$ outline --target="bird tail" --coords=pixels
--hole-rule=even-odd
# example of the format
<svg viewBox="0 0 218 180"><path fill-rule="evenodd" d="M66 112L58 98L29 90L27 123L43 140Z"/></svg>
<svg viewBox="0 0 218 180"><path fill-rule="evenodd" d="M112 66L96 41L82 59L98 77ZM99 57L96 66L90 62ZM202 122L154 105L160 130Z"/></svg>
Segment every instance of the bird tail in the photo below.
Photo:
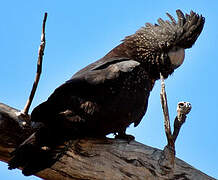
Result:
<svg viewBox="0 0 218 180"><path fill-rule="evenodd" d="M46 121L42 121L44 125L41 127L21 144L11 153L12 157L8 164L10 170L11 169L19 168L23 169L22 172L26 176L34 174L46 168L50 167L63 155L66 150L65 143L74 137L74 138L78 137L80 127L80 123L74 125L69 129L69 123L65 125L65 122L68 121L64 114L55 114L56 109L52 107L52 103L46 101L38 106L34 109L31 115L31 120L35 122L39 122L39 120L46 119ZM52 114L52 110L54 111Z"/></svg>
<svg viewBox="0 0 218 180"><path fill-rule="evenodd" d="M50 132L45 128L41 128L36 132L34 133L27 139L17 148L11 153L12 158L9 162L8 165L8 169L23 168L22 173L26 176L28 176L36 173L41 170L51 166L54 162L54 159L52 151L52 145L50 140ZM42 137L44 138L39 138Z"/></svg>

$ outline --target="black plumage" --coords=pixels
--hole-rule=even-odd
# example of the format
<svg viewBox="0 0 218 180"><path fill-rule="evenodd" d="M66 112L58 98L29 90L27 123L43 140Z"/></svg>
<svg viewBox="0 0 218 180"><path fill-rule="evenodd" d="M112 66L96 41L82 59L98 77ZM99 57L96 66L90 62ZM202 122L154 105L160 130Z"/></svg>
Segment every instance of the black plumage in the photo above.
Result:
<svg viewBox="0 0 218 180"><path fill-rule="evenodd" d="M204 23L204 18L193 12L185 15L177 9L178 23L172 16L167 14L172 21L165 21L158 18L158 24L153 25L148 23L134 34L125 38L121 44L116 47L101 59L79 71L68 81L56 89L46 102L44 102L35 108L31 115L31 120L35 122L41 122L45 125L36 132L16 149L9 164L10 169L19 167L23 167L23 172L26 176L32 174L39 170L44 168L44 165L40 165L42 157L46 159L50 151L56 146L64 140L85 137L102 137L110 133L116 134L118 138L125 138L130 139L133 137L125 133L127 127L132 123L137 126L146 112L150 92L154 85L155 81L159 79L160 73L166 78L173 73L176 68L181 65L184 59L184 49L192 47L202 30ZM44 150L45 147L50 150Z"/></svg>

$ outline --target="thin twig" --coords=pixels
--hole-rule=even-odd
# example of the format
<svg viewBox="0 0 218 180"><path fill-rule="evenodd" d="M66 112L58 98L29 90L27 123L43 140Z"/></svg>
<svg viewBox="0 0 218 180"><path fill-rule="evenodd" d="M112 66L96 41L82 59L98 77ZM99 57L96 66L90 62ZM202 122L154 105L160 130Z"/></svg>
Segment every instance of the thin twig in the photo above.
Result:
<svg viewBox="0 0 218 180"><path fill-rule="evenodd" d="M29 97L24 108L22 113L24 114L28 114L29 109L31 105L33 99L37 88L41 73L42 69L42 64L44 52L46 40L45 42L45 26L47 17L47 13L45 13L44 16L42 30L41 38L41 42L39 48L38 54L37 71L34 83L33 82L33 86Z"/></svg>
<svg viewBox="0 0 218 180"><path fill-rule="evenodd" d="M171 145L172 145L173 141L172 143L172 136L170 124L169 112L168 108L167 99L165 88L164 78L163 77L161 73L160 72L161 86L161 92L160 94L162 107L164 115L164 123L165 131L167 138L168 144Z"/></svg>

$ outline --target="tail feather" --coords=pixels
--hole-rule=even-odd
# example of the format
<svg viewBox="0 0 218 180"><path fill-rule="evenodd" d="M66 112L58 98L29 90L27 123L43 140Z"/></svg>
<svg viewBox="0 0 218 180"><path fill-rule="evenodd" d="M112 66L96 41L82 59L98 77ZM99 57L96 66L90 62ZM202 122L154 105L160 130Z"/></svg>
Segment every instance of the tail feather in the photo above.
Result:
<svg viewBox="0 0 218 180"><path fill-rule="evenodd" d="M9 161L8 166L9 166L8 169L13 169L21 167L25 167L27 163L31 157L31 155L34 149L32 145L28 144L24 144L26 145L23 145L19 147L14 151L11 153L12 157L13 158Z"/></svg>
<svg viewBox="0 0 218 180"><path fill-rule="evenodd" d="M30 175L34 174L41 170L51 166L54 162L54 153L52 153L53 149L50 138L50 132L45 129L41 128L40 130L35 133L34 133L17 148L11 153L12 158L9 162L8 165L8 169L22 168L23 169L22 173L27 176ZM43 138L39 138L42 137L43 135Z"/></svg>
<svg viewBox="0 0 218 180"><path fill-rule="evenodd" d="M47 119L43 121L44 126L39 129L28 138L11 153L12 158L9 162L9 169L22 168L23 170L23 174L27 176L37 173L39 171L49 167L56 162L66 150L61 147L61 144L63 147L64 142L68 141L73 138L80 137L81 132L80 131L81 127L83 127L83 123L77 122L73 124L68 122L69 120L62 115L55 115L50 112L52 108L51 108L49 103L45 102L38 107L34 109L31 115L31 120L36 122L40 120Z"/></svg>

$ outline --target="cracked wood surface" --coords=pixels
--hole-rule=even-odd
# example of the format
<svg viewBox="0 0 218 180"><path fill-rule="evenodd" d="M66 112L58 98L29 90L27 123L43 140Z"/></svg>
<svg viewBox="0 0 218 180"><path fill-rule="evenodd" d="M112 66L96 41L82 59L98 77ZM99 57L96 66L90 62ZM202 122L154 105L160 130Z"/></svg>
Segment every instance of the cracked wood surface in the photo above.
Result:
<svg viewBox="0 0 218 180"><path fill-rule="evenodd" d="M121 140L105 138L106 139L86 139L74 140L65 144L68 148L54 165L37 173L36 176L49 180L76 180L80 179L93 180L159 180L167 179L176 180L216 180L213 178L208 176L176 157L174 168L166 171L167 168L162 166L159 162L163 154L161 150L141 144L135 141L131 141L129 144L125 141ZM7 163L10 158L9 153L34 131L38 127L29 122L28 119L23 119L19 114L17 110L6 105L0 103L0 160Z"/></svg>

